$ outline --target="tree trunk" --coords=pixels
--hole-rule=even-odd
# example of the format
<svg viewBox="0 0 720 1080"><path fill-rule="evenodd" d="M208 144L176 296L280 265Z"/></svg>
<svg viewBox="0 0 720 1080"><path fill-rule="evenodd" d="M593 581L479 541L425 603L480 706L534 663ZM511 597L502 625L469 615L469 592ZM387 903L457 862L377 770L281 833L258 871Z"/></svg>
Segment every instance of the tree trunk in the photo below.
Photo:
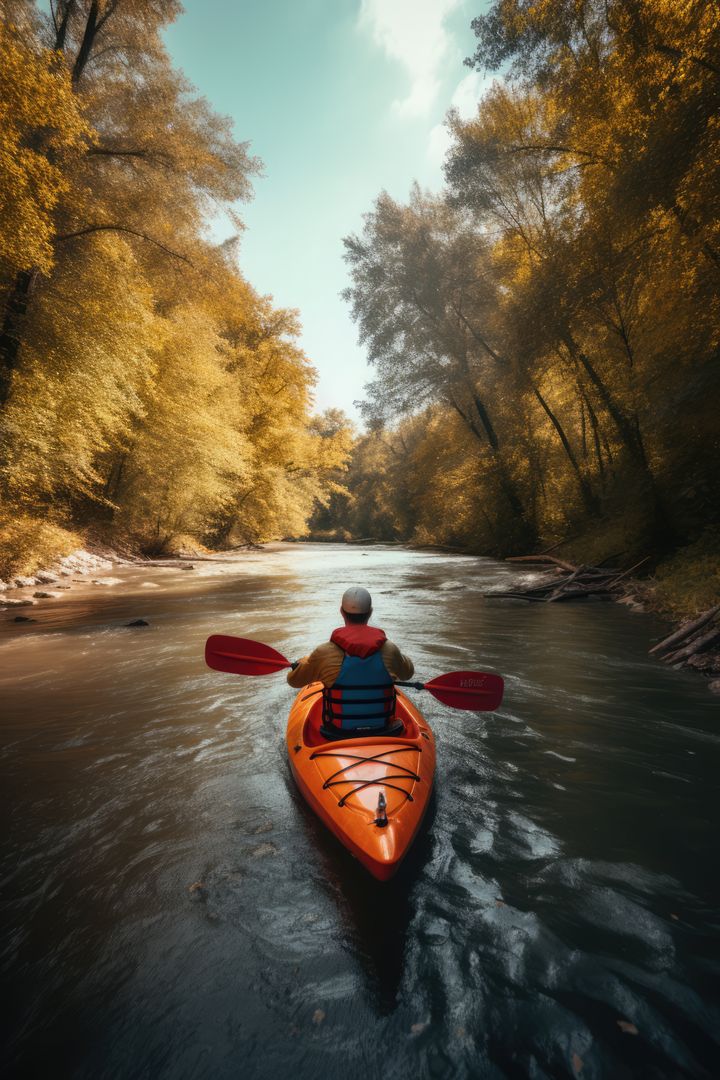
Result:
<svg viewBox="0 0 720 1080"><path fill-rule="evenodd" d="M579 351L576 358L585 370L614 422L627 450L645 472L649 475L649 468L642 441L638 436L637 420L627 416L615 401L608 388L585 353Z"/></svg>
<svg viewBox="0 0 720 1080"><path fill-rule="evenodd" d="M534 394L557 432L563 447L576 477L585 509L590 517L597 517L599 513L599 504L587 478L583 473L561 423L537 388L533 387Z"/></svg>
<svg viewBox="0 0 720 1080"><path fill-rule="evenodd" d="M37 267L17 273L12 290L7 299L0 340L0 406L5 406L10 395L13 373L17 365L20 343L21 328L38 276Z"/></svg>
<svg viewBox="0 0 720 1080"><path fill-rule="evenodd" d="M522 523L523 541L530 544L534 541L536 530L528 519L527 513L513 481L507 473L502 457L498 438L486 408L476 392L472 391L471 396L475 409L482 426L451 397L451 403L476 439L483 444L487 444L491 451L495 467L495 473L499 487L513 515Z"/></svg>
<svg viewBox="0 0 720 1080"><path fill-rule="evenodd" d="M589 419L593 437L593 445L602 488L604 489L605 483L605 465L601 447L599 426L596 412L580 379L579 375L576 370L576 383L582 408L587 411L587 415Z"/></svg>
<svg viewBox="0 0 720 1080"><path fill-rule="evenodd" d="M72 85L76 90L91 54L94 42L99 28L98 23L98 0L92 0L87 18L84 32L78 52L72 70Z"/></svg>
<svg viewBox="0 0 720 1080"><path fill-rule="evenodd" d="M56 51L64 51L69 21L72 15L75 6L76 0L64 0L66 1L58 6L57 16L61 19L58 24L56 21L56 37L54 47Z"/></svg>

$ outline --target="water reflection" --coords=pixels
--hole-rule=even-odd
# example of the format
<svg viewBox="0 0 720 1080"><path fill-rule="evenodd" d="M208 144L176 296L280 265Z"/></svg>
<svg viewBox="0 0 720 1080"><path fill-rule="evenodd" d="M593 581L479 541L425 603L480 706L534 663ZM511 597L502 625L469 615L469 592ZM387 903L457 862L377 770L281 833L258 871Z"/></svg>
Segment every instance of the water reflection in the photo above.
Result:
<svg viewBox="0 0 720 1080"><path fill-rule="evenodd" d="M6 927L0 971L13 996L0 1021L10 1068L25 1075L201 1078L338 1075L699 1077L715 1075L718 1048L717 953L717 705L698 679L647 660L647 643L660 626L614 605L523 605L482 598L487 589L506 587L513 572L488 560L398 550L307 546L201 564L192 572L122 569L123 592L81 590L33 612L38 624L0 623L1 806L4 823L0 878ZM377 622L412 655L423 678L466 666L499 671L508 678L505 706L493 717L453 712L419 695L418 702L435 729L438 748L437 802L401 873L391 884L376 883L348 856L298 797L285 763L283 733L292 696L282 679L233 679L204 669L201 644L214 631L254 636L295 657L328 636L343 588L362 581L375 595ZM151 627L126 631L122 623L142 615ZM168 575L168 590L147 588Z"/></svg>

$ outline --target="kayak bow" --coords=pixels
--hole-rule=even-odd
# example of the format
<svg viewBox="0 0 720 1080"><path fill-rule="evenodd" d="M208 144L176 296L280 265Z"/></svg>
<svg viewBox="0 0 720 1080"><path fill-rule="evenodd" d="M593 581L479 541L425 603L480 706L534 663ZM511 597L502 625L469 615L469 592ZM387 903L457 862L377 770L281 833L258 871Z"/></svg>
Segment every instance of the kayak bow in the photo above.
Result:
<svg viewBox="0 0 720 1080"><path fill-rule="evenodd" d="M429 803L435 768L435 746L432 732L422 715L402 693L398 691L396 717L403 725L402 731L393 736L380 734L333 741L325 740L320 733L322 710L321 684L317 683L304 688L296 698L288 719L287 742L290 765L299 788L307 802L345 847L379 880L387 880L394 875L417 833Z"/></svg>

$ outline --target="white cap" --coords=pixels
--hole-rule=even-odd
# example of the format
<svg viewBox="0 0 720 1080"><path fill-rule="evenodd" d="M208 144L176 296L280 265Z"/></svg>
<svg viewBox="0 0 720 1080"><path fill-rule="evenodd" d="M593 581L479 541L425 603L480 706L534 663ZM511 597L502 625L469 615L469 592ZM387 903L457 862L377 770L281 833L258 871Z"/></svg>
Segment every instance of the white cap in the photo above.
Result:
<svg viewBox="0 0 720 1080"><path fill-rule="evenodd" d="M367 590L361 587L351 587L345 591L342 597L341 606L344 611L350 614L370 614L372 607L372 602L370 594Z"/></svg>

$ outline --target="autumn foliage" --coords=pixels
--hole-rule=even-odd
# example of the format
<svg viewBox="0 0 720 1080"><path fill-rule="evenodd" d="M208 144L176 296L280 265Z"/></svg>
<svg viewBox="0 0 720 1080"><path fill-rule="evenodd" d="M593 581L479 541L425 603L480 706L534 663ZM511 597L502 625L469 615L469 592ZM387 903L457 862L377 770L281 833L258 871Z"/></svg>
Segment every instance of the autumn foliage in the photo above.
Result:
<svg viewBox="0 0 720 1080"><path fill-rule="evenodd" d="M383 192L366 218L363 232L345 241L352 281L346 296L377 373L365 408L371 432L355 449L348 485L351 494L334 510L358 535L421 540L504 554L580 534L587 561L621 553L659 553L718 534L719 481L720 327L720 12L703 0L496 0L473 22L478 49L468 63L480 71L502 71L469 120L449 114L452 143L446 162L446 189L437 196L415 188L404 205Z"/></svg>
<svg viewBox="0 0 720 1080"><path fill-rule="evenodd" d="M277 309L269 298L258 295L239 270L235 243L216 244L209 237L210 218L221 210L238 222L237 203L248 198L260 164L170 62L160 35L180 9L174 0L57 0L46 14L29 1L3 3L0 45L0 491L3 521L47 519L67 527L83 526L111 539L120 537L149 551L164 551L183 536L223 545L302 532L315 499L329 497L328 477L346 458L351 436L345 422L326 424L312 416L313 368L297 344L299 328L295 313Z"/></svg>

